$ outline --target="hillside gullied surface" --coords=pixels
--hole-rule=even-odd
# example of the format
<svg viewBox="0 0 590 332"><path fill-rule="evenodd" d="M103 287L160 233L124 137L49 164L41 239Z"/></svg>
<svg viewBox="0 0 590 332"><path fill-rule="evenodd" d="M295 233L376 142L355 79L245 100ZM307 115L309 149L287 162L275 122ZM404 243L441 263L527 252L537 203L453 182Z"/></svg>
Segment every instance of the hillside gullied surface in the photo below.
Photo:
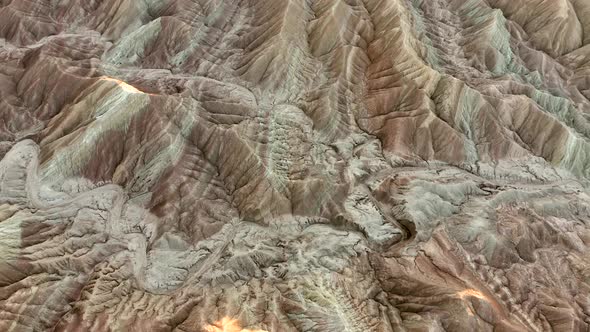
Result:
<svg viewBox="0 0 590 332"><path fill-rule="evenodd" d="M583 0L0 0L0 331L250 331L385 332L412 331L589 331L590 319L590 2Z"/></svg>

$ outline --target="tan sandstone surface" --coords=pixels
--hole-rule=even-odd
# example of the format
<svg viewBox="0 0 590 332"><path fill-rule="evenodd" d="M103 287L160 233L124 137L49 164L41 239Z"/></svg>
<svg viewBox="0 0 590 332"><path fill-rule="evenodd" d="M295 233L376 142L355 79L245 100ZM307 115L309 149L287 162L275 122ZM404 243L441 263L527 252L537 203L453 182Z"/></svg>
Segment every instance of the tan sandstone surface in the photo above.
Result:
<svg viewBox="0 0 590 332"><path fill-rule="evenodd" d="M351 332L446 331L590 331L590 1L581 0L0 0L0 331L231 331L253 332L286 331Z"/></svg>

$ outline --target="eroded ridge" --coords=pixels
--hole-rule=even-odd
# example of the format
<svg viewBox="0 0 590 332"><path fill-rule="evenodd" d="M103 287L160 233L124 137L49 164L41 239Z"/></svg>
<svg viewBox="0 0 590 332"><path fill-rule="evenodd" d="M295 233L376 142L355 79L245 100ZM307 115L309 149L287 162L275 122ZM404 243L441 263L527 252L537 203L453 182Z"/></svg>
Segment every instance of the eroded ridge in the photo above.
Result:
<svg viewBox="0 0 590 332"><path fill-rule="evenodd" d="M582 0L531 1L473 0L289 0L263 1L179 0L147 1L118 0L61 2L0 0L0 331L406 331L586 331L590 323L589 193L590 140L588 69L590 7Z"/></svg>

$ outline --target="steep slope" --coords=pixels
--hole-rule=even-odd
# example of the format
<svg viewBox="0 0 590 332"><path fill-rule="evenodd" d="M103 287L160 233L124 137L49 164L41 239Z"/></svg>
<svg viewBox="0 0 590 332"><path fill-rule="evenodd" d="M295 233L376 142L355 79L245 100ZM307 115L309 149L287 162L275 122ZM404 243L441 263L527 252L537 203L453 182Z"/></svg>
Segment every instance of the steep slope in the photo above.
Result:
<svg viewBox="0 0 590 332"><path fill-rule="evenodd" d="M589 46L590 8L583 0L100 0L86 1L0 0L0 331L585 331L590 328L590 116Z"/></svg>

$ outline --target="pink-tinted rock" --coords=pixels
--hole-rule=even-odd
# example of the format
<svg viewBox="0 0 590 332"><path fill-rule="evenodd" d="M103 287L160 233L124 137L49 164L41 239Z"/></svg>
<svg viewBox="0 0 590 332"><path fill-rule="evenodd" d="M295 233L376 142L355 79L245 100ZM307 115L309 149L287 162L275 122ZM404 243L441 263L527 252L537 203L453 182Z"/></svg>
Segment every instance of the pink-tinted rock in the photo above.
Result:
<svg viewBox="0 0 590 332"><path fill-rule="evenodd" d="M590 6L583 0L427 0L244 0L126 0L82 1L0 0L0 331L534 331L587 331L590 327L590 194L588 188L590 173L590 65Z"/></svg>

